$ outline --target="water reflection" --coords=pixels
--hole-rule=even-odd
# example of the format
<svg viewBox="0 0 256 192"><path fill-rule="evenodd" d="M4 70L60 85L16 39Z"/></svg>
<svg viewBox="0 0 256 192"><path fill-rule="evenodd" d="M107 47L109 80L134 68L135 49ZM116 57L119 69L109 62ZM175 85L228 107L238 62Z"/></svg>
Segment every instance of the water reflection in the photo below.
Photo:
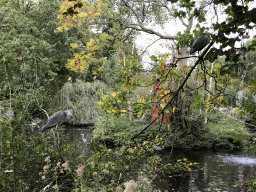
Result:
<svg viewBox="0 0 256 192"><path fill-rule="evenodd" d="M255 176L256 166L256 157L252 155L244 153L242 150L231 153L226 151L214 152L210 150L188 150L174 149L172 153L166 151L160 154L158 153L161 157L166 163L175 162L179 159L187 158L190 161L199 163L199 169L192 171L189 175L185 175L182 177L175 177L169 178L165 181L161 179L161 186L156 184L160 189L169 191L192 192L217 191L238 192L242 191L246 191L243 186L251 180ZM80 129L68 128L63 132L68 135L69 141L70 143L74 143L78 145L77 152L78 155L89 156L86 146L82 139L82 134L84 134L87 141L90 141L92 136L92 130L88 129Z"/></svg>
<svg viewBox="0 0 256 192"><path fill-rule="evenodd" d="M76 144L77 147L75 153L78 157L81 156L85 157L89 157L91 154L89 150L88 151L88 146L86 146L90 143L92 136L92 130L90 129L79 129L70 127L66 127L68 128L65 128L64 133L68 138L68 142L71 144ZM87 143L84 142L82 138L82 134L84 134L84 139L88 140L87 141Z"/></svg>
<svg viewBox="0 0 256 192"><path fill-rule="evenodd" d="M181 152L180 150L175 152L171 156L173 159L177 159L186 158L191 161L200 163L200 167L196 170L191 172L189 179L183 182L182 187L180 186L178 191L214 191L244 191L244 185L248 183L255 175L256 167L256 159L254 156L246 154L242 150L234 153L229 153L224 151L216 153L210 150L202 151L195 151L189 150ZM168 186L172 188L174 186ZM170 157L170 155L164 154L167 155Z"/></svg>
<svg viewBox="0 0 256 192"><path fill-rule="evenodd" d="M64 130L64 134L68 135L68 138L69 142L74 143L79 142L83 142L82 137L81 133L82 134L84 134L84 138L88 140L86 141L90 141L90 139L92 135L92 130L90 129L78 129L70 127L69 127Z"/></svg>

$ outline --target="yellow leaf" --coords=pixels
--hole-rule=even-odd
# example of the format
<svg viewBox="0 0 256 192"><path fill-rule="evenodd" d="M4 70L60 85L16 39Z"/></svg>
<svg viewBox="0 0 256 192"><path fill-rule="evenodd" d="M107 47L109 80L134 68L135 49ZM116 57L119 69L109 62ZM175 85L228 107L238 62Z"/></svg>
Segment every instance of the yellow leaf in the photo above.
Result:
<svg viewBox="0 0 256 192"><path fill-rule="evenodd" d="M111 97L116 97L117 94L115 92L111 94L113 96Z"/></svg>
<svg viewBox="0 0 256 192"><path fill-rule="evenodd" d="M160 104L160 108L163 109L165 106L165 104Z"/></svg>
<svg viewBox="0 0 256 192"><path fill-rule="evenodd" d="M130 148L129 147L128 152L133 153L134 151L134 149L133 148Z"/></svg>
<svg viewBox="0 0 256 192"><path fill-rule="evenodd" d="M79 16L84 18L89 16L88 15L87 13L86 13L80 13Z"/></svg>
<svg viewBox="0 0 256 192"><path fill-rule="evenodd" d="M224 101L223 100L223 96L219 96L218 98L217 96L217 101L220 102Z"/></svg>
<svg viewBox="0 0 256 192"><path fill-rule="evenodd" d="M96 103L99 105L100 105L104 104L101 102Z"/></svg>
<svg viewBox="0 0 256 192"><path fill-rule="evenodd" d="M61 14L56 17L60 20L63 20L63 15Z"/></svg>
<svg viewBox="0 0 256 192"><path fill-rule="evenodd" d="M128 111L125 109L120 110L121 113L126 113Z"/></svg>
<svg viewBox="0 0 256 192"><path fill-rule="evenodd" d="M77 59L81 56L80 55L79 53L75 53L74 55L75 59Z"/></svg>
<svg viewBox="0 0 256 192"><path fill-rule="evenodd" d="M98 67L98 71L103 71L103 67L102 65L99 69Z"/></svg>
<svg viewBox="0 0 256 192"><path fill-rule="evenodd" d="M101 16L101 13L95 13L94 16L95 17Z"/></svg>
<svg viewBox="0 0 256 192"><path fill-rule="evenodd" d="M164 93L165 95L169 93L170 91L171 90L168 90L164 91Z"/></svg>
<svg viewBox="0 0 256 192"><path fill-rule="evenodd" d="M161 98L162 97L164 96L164 90L161 90L159 94Z"/></svg>
<svg viewBox="0 0 256 192"><path fill-rule="evenodd" d="M58 31L63 32L63 27L58 27L57 29Z"/></svg>
<svg viewBox="0 0 256 192"><path fill-rule="evenodd" d="M69 45L74 49L78 47L78 44L74 43Z"/></svg>
<svg viewBox="0 0 256 192"><path fill-rule="evenodd" d="M221 65L221 63L218 63L214 66L217 68L219 68Z"/></svg>
<svg viewBox="0 0 256 192"><path fill-rule="evenodd" d="M78 26L81 26L82 25L82 21L79 21L78 24Z"/></svg>
<svg viewBox="0 0 256 192"><path fill-rule="evenodd" d="M219 87L223 88L225 86L222 84L218 84Z"/></svg>

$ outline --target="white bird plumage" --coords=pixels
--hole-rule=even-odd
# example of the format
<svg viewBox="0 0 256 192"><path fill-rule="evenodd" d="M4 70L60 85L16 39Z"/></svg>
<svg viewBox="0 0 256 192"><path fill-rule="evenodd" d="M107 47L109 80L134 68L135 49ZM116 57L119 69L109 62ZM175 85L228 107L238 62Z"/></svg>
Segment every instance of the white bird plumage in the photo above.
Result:
<svg viewBox="0 0 256 192"><path fill-rule="evenodd" d="M84 138L84 134L80 134L82 135L82 139L85 144L87 141L87 140L88 139Z"/></svg>

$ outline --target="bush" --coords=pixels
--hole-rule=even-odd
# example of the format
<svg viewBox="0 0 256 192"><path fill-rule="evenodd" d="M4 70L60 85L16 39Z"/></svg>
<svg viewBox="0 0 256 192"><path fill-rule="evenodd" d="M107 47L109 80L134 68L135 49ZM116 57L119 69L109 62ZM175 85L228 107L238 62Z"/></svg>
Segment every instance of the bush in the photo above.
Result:
<svg viewBox="0 0 256 192"><path fill-rule="evenodd" d="M207 114L208 120L205 124L205 119L203 115L199 115L190 120L191 129L190 131L182 129L176 125L176 127L167 127L167 125L161 125L157 123L154 124L146 130L138 137L136 138L136 142L141 143L144 141L150 141L155 138L157 134L161 136L166 146L171 146L183 148L190 147L202 148L221 147L233 147L235 141L237 145L242 145L244 142L250 135L246 128L244 127L243 123L235 120L222 114L216 113ZM114 142L114 143L123 145L126 144L135 144L131 139L142 130L150 123L150 120L145 118L145 119L139 121L133 118L128 118L127 116L116 118L109 116L103 116L96 124L94 132L94 137L104 140L109 140Z"/></svg>
<svg viewBox="0 0 256 192"><path fill-rule="evenodd" d="M238 144L243 144L245 140L247 140L250 136L250 134L244 124L244 123L234 119L228 116L218 112L214 112L208 115L209 120L206 126L207 126L209 130L214 136L216 141L220 143L222 142L224 144L236 142ZM232 114L233 117L236 114ZM240 117L236 117L237 119Z"/></svg>
<svg viewBox="0 0 256 192"><path fill-rule="evenodd" d="M117 118L115 118L111 116L103 116L95 125L95 129L93 133L96 138L99 138L105 140L110 140L116 143L121 145L126 144L134 144L134 142L130 139L133 137L141 131L149 122L147 119L140 120L136 120L133 118L129 119L129 117L125 116ZM151 126L147 131L140 135L136 140L140 143L146 140L150 140L155 137L159 128L159 125L155 124L155 125Z"/></svg>

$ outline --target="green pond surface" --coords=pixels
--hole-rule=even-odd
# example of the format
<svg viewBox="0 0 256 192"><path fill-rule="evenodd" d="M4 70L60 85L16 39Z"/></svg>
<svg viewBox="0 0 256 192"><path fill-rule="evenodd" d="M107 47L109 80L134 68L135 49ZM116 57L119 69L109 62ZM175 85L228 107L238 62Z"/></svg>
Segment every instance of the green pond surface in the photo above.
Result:
<svg viewBox="0 0 256 192"><path fill-rule="evenodd" d="M171 162L175 162L176 160L186 158L191 162L195 162L199 163L199 167L189 173L190 174L169 178L160 178L161 181L156 181L151 184L155 186L161 190L187 192L221 191L231 192L235 192L246 191L243 186L247 184L252 178L256 176L255 172L256 170L256 155L247 153L242 150L239 150L232 152L221 150L223 151L202 150L178 149L174 149L171 151L163 151L157 152L156 156L160 156L166 163ZM90 142L92 135L91 136L92 131L88 129L74 129L70 128L65 130L65 134L68 134L69 142L72 143L80 142L82 148L76 150L84 149L85 145L83 145L82 134L84 134L88 142ZM84 154L85 150L82 150Z"/></svg>

